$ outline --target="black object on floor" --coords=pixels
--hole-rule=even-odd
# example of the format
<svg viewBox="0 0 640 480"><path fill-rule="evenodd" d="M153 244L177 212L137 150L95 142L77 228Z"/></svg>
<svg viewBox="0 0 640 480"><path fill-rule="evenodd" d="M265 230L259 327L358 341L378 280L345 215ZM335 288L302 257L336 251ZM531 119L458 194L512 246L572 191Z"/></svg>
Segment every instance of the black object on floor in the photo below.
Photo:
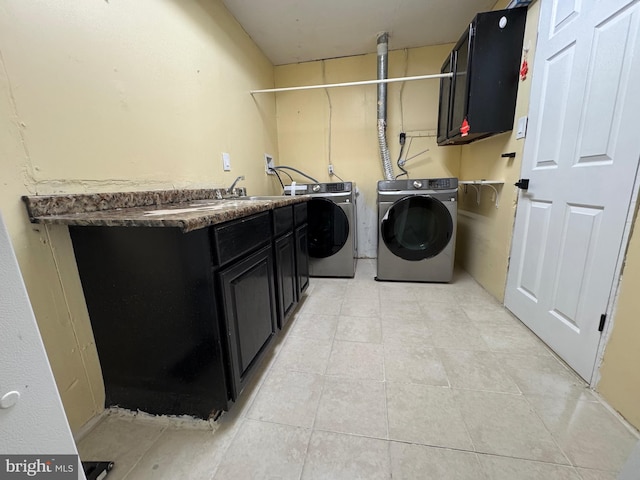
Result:
<svg viewBox="0 0 640 480"><path fill-rule="evenodd" d="M113 468L114 464L112 461L100 462L90 461L86 462L82 462L84 472L87 480L102 480L107 476L109 471Z"/></svg>

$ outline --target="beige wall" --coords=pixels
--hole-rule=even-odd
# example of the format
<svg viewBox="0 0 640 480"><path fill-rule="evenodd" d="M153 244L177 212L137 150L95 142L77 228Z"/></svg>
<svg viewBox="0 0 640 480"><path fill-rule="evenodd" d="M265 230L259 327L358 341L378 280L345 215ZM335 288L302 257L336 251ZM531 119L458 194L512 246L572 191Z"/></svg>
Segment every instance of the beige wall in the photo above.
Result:
<svg viewBox="0 0 640 480"><path fill-rule="evenodd" d="M478 180L482 179L504 181L504 186L498 186L499 200L499 207L495 208L495 194L487 187L482 187L480 205L476 204L475 192L470 188L459 197L459 202L458 237L456 255L458 261L484 288L503 302L518 192L513 185L519 178L524 140L515 140L516 131L508 132L463 146L460 170L460 180ZM523 45L530 48L528 53L529 73L532 69L536 41L540 2L536 2L529 8ZM530 73L526 80L520 81L514 121L528 113L531 79ZM515 159L502 158L501 153L516 152ZM504 8L504 1L496 5L496 9Z"/></svg>
<svg viewBox="0 0 640 480"><path fill-rule="evenodd" d="M274 178L264 175L264 151L278 156L274 100L271 95L254 99L247 93L250 88L273 87L273 67L217 0L104 2L42 0L36 1L6 0L0 8L0 112L0 197L0 209L10 232L71 427L76 430L102 408L104 394L99 365L67 229L29 224L19 195L40 193L114 191L187 187L228 186L237 175L245 174L248 191L261 195L276 192ZM231 153L232 172L223 172L220 157L222 150Z"/></svg>
<svg viewBox="0 0 640 480"><path fill-rule="evenodd" d="M640 297L637 293L640 289L640 232L636 229L633 234L628 247L619 294L613 318L613 328L607 344L602 365L599 372L600 380L596 388L608 402L628 420L631 424L640 430Z"/></svg>
<svg viewBox="0 0 640 480"><path fill-rule="evenodd" d="M339 181L328 176L328 164L333 164L336 173L346 181L355 181L361 193L358 199L358 229L359 257L375 257L377 236L376 185L384 177L379 155L376 125L376 85L362 86L280 93L276 94L278 135L280 156L277 163L298 168L320 181ZM388 140L396 174L401 173L395 165L399 150L398 136L401 131L417 136L413 142L408 156L429 148L428 152L407 163L411 178L457 176L459 171L460 147L437 148L435 136L438 106L439 82L433 79L388 85ZM376 79L377 59L375 54L275 67L276 84L279 87L343 82ZM389 52L389 77L437 73L453 45L442 45ZM297 176L296 181L305 182L303 178Z"/></svg>

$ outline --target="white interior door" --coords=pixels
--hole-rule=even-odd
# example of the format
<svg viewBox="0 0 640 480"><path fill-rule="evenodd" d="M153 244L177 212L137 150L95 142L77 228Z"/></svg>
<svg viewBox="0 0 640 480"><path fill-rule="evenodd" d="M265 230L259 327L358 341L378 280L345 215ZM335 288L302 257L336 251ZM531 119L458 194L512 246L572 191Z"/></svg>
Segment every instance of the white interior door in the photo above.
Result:
<svg viewBox="0 0 640 480"><path fill-rule="evenodd" d="M0 457L7 455L40 455L42 463L60 455L77 455L77 451L46 354L6 227L0 214L0 333L0 411ZM4 458L0 464L0 478L26 478L22 475L8 473L9 466ZM78 480L85 477L78 463ZM46 473L37 477L48 477Z"/></svg>
<svg viewBox="0 0 640 480"><path fill-rule="evenodd" d="M640 54L638 28L640 17L640 2L631 0L540 0L542 4L533 74L529 118L529 131L523 154L522 177L530 179L529 190L520 194L515 224L512 253L505 297L505 305L585 379L591 379L601 334L599 328L601 315L606 312L631 201L640 153Z"/></svg>

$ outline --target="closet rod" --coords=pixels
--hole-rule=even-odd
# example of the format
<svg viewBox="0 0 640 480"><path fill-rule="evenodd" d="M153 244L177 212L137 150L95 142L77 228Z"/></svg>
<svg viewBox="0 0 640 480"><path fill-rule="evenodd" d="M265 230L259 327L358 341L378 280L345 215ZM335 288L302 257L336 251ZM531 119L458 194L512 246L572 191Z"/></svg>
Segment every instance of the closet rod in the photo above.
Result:
<svg viewBox="0 0 640 480"><path fill-rule="evenodd" d="M341 83L318 85L314 85L294 87L286 87L270 89L255 90L251 90L249 94L264 93L268 93L316 89L365 85L370 85L382 83L388 83L408 81L430 79L449 78L453 77L453 73L446 73L442 74L437 74L414 76L364 81L360 81Z"/></svg>

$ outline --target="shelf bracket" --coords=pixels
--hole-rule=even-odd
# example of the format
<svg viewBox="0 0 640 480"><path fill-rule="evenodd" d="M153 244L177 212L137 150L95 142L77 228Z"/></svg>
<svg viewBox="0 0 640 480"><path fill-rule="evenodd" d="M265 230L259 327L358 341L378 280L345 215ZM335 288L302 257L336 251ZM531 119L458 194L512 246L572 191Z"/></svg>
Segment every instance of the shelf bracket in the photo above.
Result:
<svg viewBox="0 0 640 480"><path fill-rule="evenodd" d="M468 187L471 186L475 190L476 196L476 204L480 205L481 199L481 195L482 185L490 188L494 191L495 197L495 207L499 209L499 203L500 195L498 189L494 186L497 184L503 184L503 182L494 181L476 180L473 181L464 181L458 182L463 186L463 190L464 194L468 194Z"/></svg>

